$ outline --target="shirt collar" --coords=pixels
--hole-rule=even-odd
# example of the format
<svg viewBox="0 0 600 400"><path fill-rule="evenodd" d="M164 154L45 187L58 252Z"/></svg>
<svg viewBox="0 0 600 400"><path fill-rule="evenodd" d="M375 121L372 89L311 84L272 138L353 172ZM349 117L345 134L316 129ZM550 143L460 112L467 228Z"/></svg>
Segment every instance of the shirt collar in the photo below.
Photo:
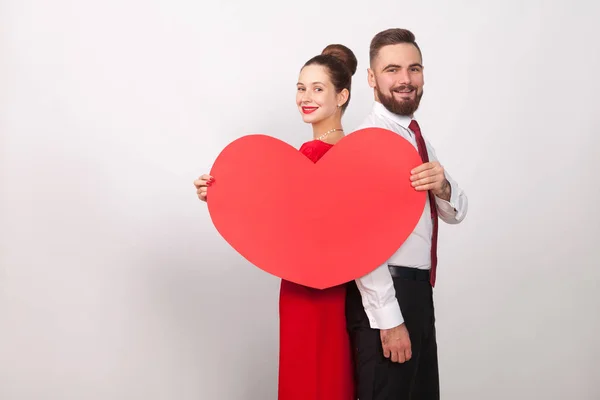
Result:
<svg viewBox="0 0 600 400"><path fill-rule="evenodd" d="M413 118L406 116L398 115L391 112L384 106L379 102L375 100L373 107L373 111L377 114L391 120L406 129L410 131L409 126Z"/></svg>

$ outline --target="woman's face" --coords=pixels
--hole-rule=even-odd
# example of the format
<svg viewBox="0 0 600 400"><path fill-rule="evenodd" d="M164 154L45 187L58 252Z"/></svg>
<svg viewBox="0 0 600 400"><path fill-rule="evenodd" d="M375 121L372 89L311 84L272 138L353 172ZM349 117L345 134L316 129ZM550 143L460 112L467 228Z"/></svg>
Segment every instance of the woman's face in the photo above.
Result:
<svg viewBox="0 0 600 400"><path fill-rule="evenodd" d="M313 124L326 119L338 112L338 95L329 77L326 67L312 64L305 67L301 70L297 87L296 102L299 110L304 122Z"/></svg>

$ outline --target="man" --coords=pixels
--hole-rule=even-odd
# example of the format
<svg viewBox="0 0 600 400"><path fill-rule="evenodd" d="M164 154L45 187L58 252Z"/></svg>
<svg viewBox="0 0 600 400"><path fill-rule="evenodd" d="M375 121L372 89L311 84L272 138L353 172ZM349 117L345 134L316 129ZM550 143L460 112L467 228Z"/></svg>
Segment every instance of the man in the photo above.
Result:
<svg viewBox="0 0 600 400"><path fill-rule="evenodd" d="M359 128L378 127L394 131L412 143L420 153L423 163L412 172L411 181L415 190L428 192L428 199L423 213L415 229L399 249L386 263L367 275L348 284L346 311L348 328L355 348L359 400L439 400L439 383L434 311L432 289L435 282L438 217L447 223L456 224L464 219L468 206L467 197L438 162L433 148L424 140L418 123L413 118L422 97L424 83L421 51L410 31L402 29L390 29L379 33L371 41L370 52L369 85L373 88L375 101L371 112Z"/></svg>

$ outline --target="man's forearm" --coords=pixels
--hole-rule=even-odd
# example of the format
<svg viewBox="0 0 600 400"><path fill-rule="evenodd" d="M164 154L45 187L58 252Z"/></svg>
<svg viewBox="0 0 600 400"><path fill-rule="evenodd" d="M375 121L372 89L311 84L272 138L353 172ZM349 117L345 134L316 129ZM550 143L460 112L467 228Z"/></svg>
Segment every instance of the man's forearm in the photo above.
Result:
<svg viewBox="0 0 600 400"><path fill-rule="evenodd" d="M451 197L452 191L451 185L447 179L444 179L440 192L435 194L438 197L446 201L450 201Z"/></svg>

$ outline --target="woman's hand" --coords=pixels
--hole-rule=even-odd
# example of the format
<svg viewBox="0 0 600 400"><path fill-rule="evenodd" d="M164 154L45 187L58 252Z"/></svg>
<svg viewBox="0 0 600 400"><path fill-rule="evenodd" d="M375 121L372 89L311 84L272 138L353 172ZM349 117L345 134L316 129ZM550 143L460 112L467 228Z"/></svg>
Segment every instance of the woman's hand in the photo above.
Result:
<svg viewBox="0 0 600 400"><path fill-rule="evenodd" d="M196 188L198 198L202 201L207 201L207 188L214 182L214 178L208 174L204 174L194 181L194 184Z"/></svg>

